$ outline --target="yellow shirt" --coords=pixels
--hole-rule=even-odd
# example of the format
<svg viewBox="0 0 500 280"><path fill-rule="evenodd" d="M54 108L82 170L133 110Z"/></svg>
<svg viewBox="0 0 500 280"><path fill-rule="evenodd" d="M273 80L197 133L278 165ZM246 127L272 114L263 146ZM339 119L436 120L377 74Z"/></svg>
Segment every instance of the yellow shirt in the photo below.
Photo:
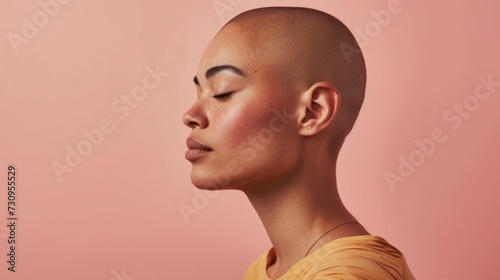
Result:
<svg viewBox="0 0 500 280"><path fill-rule="evenodd" d="M283 280L287 279L300 280L346 279L387 280L393 279L402 280L414 280L414 277L409 269L403 254L381 237L368 235L346 237L337 239L330 242L299 261L283 275L276 279ZM270 264L275 263L276 257L273 247L267 252L262 255L250 266L245 275L245 280L270 280L266 271Z"/></svg>

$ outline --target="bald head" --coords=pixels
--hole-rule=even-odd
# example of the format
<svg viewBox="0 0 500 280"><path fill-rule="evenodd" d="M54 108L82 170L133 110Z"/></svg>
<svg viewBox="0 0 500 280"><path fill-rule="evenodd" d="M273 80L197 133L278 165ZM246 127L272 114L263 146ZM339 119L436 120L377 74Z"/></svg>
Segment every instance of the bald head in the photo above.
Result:
<svg viewBox="0 0 500 280"><path fill-rule="evenodd" d="M289 7L269 7L247 11L230 20L221 31L230 28L236 28L246 36L248 45L257 59L273 63L277 70L282 84L288 86L292 92L301 92L317 82L326 81L334 85L341 95L341 105L335 122L336 148L340 148L345 137L351 130L359 113L364 97L366 82L366 71L364 59L359 47L353 35L343 23L331 15L314 9Z"/></svg>

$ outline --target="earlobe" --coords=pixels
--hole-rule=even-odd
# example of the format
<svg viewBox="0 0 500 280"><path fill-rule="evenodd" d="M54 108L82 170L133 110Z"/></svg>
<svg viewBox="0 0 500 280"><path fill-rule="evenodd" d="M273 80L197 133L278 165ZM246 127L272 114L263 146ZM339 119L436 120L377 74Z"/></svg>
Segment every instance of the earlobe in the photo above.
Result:
<svg viewBox="0 0 500 280"><path fill-rule="evenodd" d="M306 91L303 93L300 106L301 113L301 117L299 130L299 134L305 136L310 136L318 133L331 126L340 107L340 94L336 88L329 82L317 82Z"/></svg>

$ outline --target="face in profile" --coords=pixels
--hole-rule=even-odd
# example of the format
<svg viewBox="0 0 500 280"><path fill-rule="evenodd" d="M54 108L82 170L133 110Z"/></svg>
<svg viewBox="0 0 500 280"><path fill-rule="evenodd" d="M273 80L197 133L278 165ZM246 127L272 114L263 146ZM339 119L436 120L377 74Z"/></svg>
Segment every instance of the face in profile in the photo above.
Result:
<svg viewBox="0 0 500 280"><path fill-rule="evenodd" d="M278 180L292 170L292 165L299 160L296 151L298 142L296 134L296 117L293 112L297 102L291 97L286 84L282 81L279 69L280 65L270 60L264 59L258 54L257 47L239 27L229 25L219 32L206 49L202 57L194 80L196 85L197 99L190 109L183 115L183 123L192 129L187 141L188 150L185 157L192 163L191 180L196 187L203 189L246 189L256 187L266 181Z"/></svg>

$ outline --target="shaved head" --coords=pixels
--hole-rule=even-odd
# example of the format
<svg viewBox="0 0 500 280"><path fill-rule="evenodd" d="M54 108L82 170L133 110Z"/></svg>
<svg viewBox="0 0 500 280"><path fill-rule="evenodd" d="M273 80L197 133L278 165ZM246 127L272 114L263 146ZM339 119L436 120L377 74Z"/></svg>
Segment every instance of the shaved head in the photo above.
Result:
<svg viewBox="0 0 500 280"><path fill-rule="evenodd" d="M316 82L327 81L336 87L341 97L341 105L334 125L333 150L337 153L346 137L352 129L363 102L366 84L366 69L364 59L358 44L349 29L338 19L326 13L314 9L289 7L269 7L247 11L233 18L219 32L235 28L245 35L248 44L256 60L262 60L275 65L282 87L287 87L291 94L298 93L307 89Z"/></svg>
<svg viewBox="0 0 500 280"><path fill-rule="evenodd" d="M295 118L287 133L280 132L280 135L289 135L281 143L288 141L293 138L295 142L287 142L294 150L301 149L303 154L329 154L331 159L336 160L345 138L350 132L357 118L364 99L366 83L366 70L363 55L353 35L343 23L331 15L314 9L289 7L269 7L250 10L238 15L232 19L220 30L207 47L201 58L197 73L193 80L197 87L198 96L212 95L215 99L229 101L216 103L206 101L203 97L190 112L192 116L187 123L201 125L210 123L225 124L217 121L221 115L227 118L241 114L252 117L255 122L247 125L269 126L265 116L277 115L273 108L284 108L281 114ZM234 109L231 114L222 112L230 108ZM261 118L261 123L257 122L257 118ZM241 130L242 135L248 132Z"/></svg>
<svg viewBox="0 0 500 280"><path fill-rule="evenodd" d="M183 116L183 122L191 129L188 157L193 163L192 180L197 187L213 190L212 175L227 171L233 176L219 188L250 189L257 190L269 183L296 178L308 170L313 173L322 168L335 168L339 152L346 137L350 132L358 116L364 97L366 82L366 70L363 56L353 35L343 23L329 14L308 8L272 7L251 10L243 13L230 20L209 43L202 55L193 80L196 88L197 99Z"/></svg>

